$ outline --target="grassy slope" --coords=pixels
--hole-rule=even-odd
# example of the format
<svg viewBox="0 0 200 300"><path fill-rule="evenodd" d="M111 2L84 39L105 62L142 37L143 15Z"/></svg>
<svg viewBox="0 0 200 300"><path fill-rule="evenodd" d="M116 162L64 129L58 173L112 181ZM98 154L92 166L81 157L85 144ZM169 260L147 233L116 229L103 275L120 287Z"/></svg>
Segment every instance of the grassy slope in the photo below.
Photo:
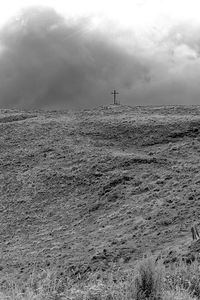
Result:
<svg viewBox="0 0 200 300"><path fill-rule="evenodd" d="M0 166L1 170L0 179L1 192L0 197L0 251L1 255L0 268L1 272L16 272L23 277L37 265L44 267L52 263L72 269L76 266L81 272L103 268L109 268L113 262L129 266L144 253L151 251L162 251L173 246L183 249L191 242L190 225L199 218L200 194L199 186L200 180L200 107L136 107L110 106L106 108L101 107L90 111L72 112L36 112L32 113L2 110L0 114Z"/></svg>

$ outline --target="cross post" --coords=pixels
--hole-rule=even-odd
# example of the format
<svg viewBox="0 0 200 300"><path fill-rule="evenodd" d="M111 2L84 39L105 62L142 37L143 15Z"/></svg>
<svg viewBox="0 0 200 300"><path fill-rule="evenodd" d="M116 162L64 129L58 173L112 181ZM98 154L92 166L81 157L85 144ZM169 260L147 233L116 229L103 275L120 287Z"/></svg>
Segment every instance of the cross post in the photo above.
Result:
<svg viewBox="0 0 200 300"><path fill-rule="evenodd" d="M115 90L111 93L114 97L114 105L118 104L116 100L116 95L120 94Z"/></svg>

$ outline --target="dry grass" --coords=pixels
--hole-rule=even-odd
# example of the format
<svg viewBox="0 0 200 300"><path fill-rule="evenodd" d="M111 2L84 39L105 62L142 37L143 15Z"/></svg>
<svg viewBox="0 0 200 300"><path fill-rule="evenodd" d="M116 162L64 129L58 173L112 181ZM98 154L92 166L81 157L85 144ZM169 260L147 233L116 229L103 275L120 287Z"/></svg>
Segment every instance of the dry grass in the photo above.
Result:
<svg viewBox="0 0 200 300"><path fill-rule="evenodd" d="M188 246L191 222L199 220L200 215L199 204L200 135L196 129L200 127L200 107L191 109L178 107L170 108L137 108L129 109L120 107L111 109L71 113L37 113L37 117L11 121L13 116L1 123L1 151L0 160L2 173L1 180L0 218L1 232L1 261L0 268L1 274L14 273L25 278L35 264L45 270L39 273L33 272L28 281L19 283L14 279L6 279L6 288L1 290L0 299L39 299L110 300L115 299L132 300L144 298L189 299L200 296L198 267L183 265L167 272L150 260L141 263L137 269L125 276L115 271L110 270L110 266L115 263L128 268L146 252L158 250L176 245L185 251ZM103 275L98 277L93 274L89 281L72 284L70 279L59 275L59 267L67 273L69 265L82 274L86 266L95 272L101 268L110 272L107 278ZM57 268L47 272L46 269L57 260Z"/></svg>
<svg viewBox="0 0 200 300"><path fill-rule="evenodd" d="M171 270L166 273L165 280L165 288L168 290L177 291L186 291L191 295L200 299L200 267L198 262L195 262L190 265L186 265L185 263L181 263L178 267L170 269Z"/></svg>
<svg viewBox="0 0 200 300"><path fill-rule="evenodd" d="M18 121L14 120L13 114L2 112L7 119L2 119L1 142L2 146L0 160L2 175L0 185L1 190L0 209L1 240L5 242L0 245L2 257L0 268L3 273L15 271L21 276L26 276L36 261L41 268L45 268L56 259L62 265L82 269L87 266L96 271L101 264L104 269L114 262L132 264L148 251L160 249L163 245L170 247L177 242L182 242L181 247L187 247L185 240L190 236L190 223L199 219L199 171L200 163L198 151L200 147L197 129L200 123L200 108L169 108L133 108L120 106L107 109L100 108L85 112L38 112L34 118L23 119L15 112ZM105 259L103 255L104 248L108 254ZM177 151L170 149L175 146ZM83 247L83 235L85 243Z"/></svg>
<svg viewBox="0 0 200 300"><path fill-rule="evenodd" d="M187 291L175 290L177 291L168 291L164 294L163 299L164 300L194 300L198 298L193 298L193 297L189 295Z"/></svg>
<svg viewBox="0 0 200 300"><path fill-rule="evenodd" d="M17 284L11 280L7 280L6 285L0 294L0 300L194 300L200 299L199 288L199 277L200 273L198 264L194 262L191 266L187 266L183 263L174 268L165 269L162 263L155 263L154 258L148 258L141 261L134 270L124 273L119 270L114 273L101 274L93 274L85 281L75 282L71 279L67 277L63 278L59 276L55 269L50 271L44 271L39 274L33 273L26 283Z"/></svg>

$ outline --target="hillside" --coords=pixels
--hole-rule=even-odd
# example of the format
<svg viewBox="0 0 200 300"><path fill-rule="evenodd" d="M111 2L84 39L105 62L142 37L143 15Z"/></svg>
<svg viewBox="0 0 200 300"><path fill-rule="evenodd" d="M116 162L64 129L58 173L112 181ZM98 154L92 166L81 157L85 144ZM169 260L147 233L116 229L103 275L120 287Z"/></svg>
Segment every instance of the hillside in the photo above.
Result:
<svg viewBox="0 0 200 300"><path fill-rule="evenodd" d="M185 251L191 242L190 228L194 221L199 221L200 211L200 106L141 107L111 106L91 110L75 111L29 112L13 110L0 110L0 165L1 171L0 176L0 251L1 255L0 273L14 273L21 278L32 272L33 267L43 268L56 264L62 269L81 274L99 269L108 270L113 264L122 265L127 269L134 261L150 251L159 254L172 250Z"/></svg>

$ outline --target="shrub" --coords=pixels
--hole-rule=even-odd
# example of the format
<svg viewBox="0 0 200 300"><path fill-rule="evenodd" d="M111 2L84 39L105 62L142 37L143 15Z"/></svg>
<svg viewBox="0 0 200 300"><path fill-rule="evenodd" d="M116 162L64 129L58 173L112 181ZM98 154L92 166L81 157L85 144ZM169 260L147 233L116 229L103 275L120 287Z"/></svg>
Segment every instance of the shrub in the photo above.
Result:
<svg viewBox="0 0 200 300"><path fill-rule="evenodd" d="M156 264L153 258L147 258L142 261L139 265L138 270L138 274L137 274L135 279L134 294L134 299L137 300L144 300L148 299L157 300L161 300L162 298L162 290L163 274L163 270L160 264L159 263L156 267Z"/></svg>

